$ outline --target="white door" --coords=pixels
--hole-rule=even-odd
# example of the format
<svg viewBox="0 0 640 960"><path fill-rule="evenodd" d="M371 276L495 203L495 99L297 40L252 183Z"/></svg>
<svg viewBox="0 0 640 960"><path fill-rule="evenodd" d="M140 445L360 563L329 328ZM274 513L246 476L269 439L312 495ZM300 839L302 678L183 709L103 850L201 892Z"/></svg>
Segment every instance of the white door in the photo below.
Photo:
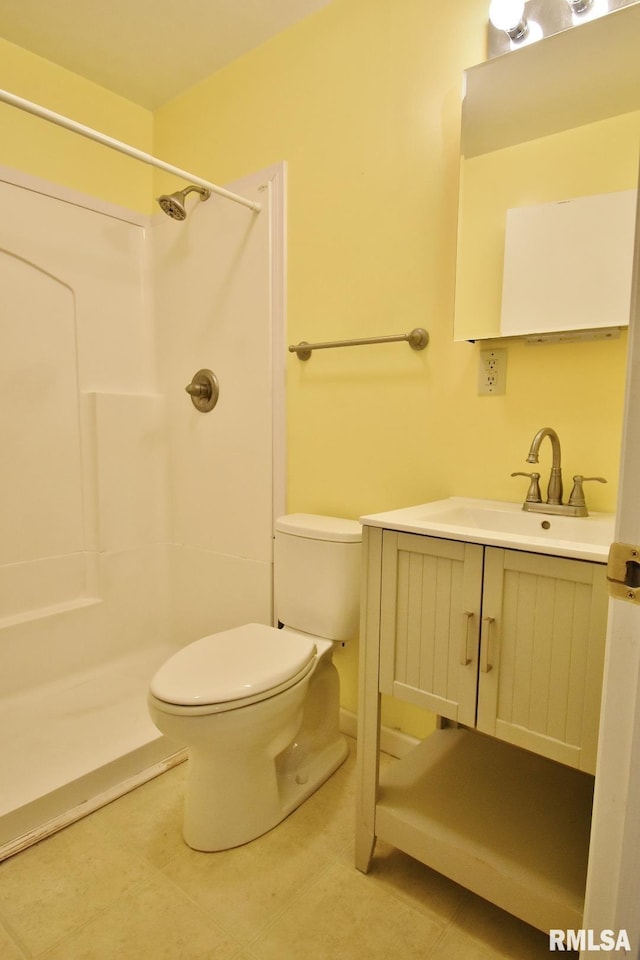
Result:
<svg viewBox="0 0 640 960"><path fill-rule="evenodd" d="M632 947L631 956L640 958L640 606L615 598L610 605L594 808L584 920L584 927L598 932L603 929L626 930ZM616 527L616 541L640 545L640 247L637 230L634 263L634 279L621 466L621 479ZM581 953L581 957L592 956L588 950Z"/></svg>

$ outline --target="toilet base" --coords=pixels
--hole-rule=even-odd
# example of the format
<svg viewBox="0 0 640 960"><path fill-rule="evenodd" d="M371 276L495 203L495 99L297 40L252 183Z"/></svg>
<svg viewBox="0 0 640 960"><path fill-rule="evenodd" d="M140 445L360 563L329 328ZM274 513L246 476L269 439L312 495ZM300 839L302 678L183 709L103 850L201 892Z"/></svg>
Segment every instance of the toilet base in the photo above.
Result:
<svg viewBox="0 0 640 960"><path fill-rule="evenodd" d="M293 762L295 744L274 761L258 764L250 761L244 770L236 766L237 776L235 784L228 784L224 794L237 801L239 796L255 797L255 803L244 809L239 817L237 808L232 817L223 811L220 818L216 817L211 808L212 793L210 756L204 755L202 765L196 751L191 751L189 759L190 770L186 796L183 836L187 846L202 852L216 852L242 845L266 833L280 823L309 797L341 766L350 751L345 737L339 736L316 753L309 754L299 763ZM220 796L219 789L214 792Z"/></svg>
<svg viewBox="0 0 640 960"><path fill-rule="evenodd" d="M296 771L282 774L280 783L281 799L283 814L278 822L285 818L321 786L344 762L349 752L348 744L345 738L341 736L333 742L327 744L320 754L313 756Z"/></svg>

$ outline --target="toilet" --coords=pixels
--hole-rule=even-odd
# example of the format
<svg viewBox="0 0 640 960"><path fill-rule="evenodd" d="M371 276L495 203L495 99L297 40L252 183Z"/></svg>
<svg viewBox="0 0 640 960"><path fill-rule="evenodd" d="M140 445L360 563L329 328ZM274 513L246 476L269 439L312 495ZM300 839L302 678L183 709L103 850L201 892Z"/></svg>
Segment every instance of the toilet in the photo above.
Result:
<svg viewBox="0 0 640 960"><path fill-rule="evenodd" d="M189 747L189 763L183 831L186 844L199 851L219 851L245 843L273 828L315 791L343 762L349 749L339 730L339 678L332 660L333 644L355 639L358 633L361 527L357 521L307 514L293 514L279 518L275 525L274 579L275 609L280 628L254 622L206 636L181 649L162 665L151 681L148 702L153 723L168 737Z"/></svg>

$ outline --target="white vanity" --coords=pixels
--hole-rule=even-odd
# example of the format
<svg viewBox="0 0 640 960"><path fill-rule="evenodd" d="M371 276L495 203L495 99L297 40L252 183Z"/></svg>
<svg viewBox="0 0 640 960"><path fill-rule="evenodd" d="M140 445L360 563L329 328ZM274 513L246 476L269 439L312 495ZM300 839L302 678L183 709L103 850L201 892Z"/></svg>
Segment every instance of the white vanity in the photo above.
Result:
<svg viewBox="0 0 640 960"><path fill-rule="evenodd" d="M599 719L607 612L606 561L613 534L613 515L566 517L522 512L519 504L454 498L362 518L364 563L362 608L356 866L366 873L378 836L541 930L581 928ZM437 730L380 776L378 767L381 693L430 709L441 718Z"/></svg>

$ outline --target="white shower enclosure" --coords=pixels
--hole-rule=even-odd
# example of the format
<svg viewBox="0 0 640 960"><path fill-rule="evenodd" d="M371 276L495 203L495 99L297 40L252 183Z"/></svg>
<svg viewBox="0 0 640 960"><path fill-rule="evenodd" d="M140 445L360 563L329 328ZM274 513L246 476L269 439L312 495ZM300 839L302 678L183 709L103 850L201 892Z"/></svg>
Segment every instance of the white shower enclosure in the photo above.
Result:
<svg viewBox="0 0 640 960"><path fill-rule="evenodd" d="M272 623L272 536L274 515L284 511L284 165L239 180L233 188L263 205L259 214L215 195L191 206L187 221L176 222L159 213L146 218L8 170L0 170L0 459L0 855L9 853L163 768L181 746L166 743L147 716L146 693L151 674L173 650L203 635L251 620ZM218 378L221 396L211 413L198 412L184 388L200 368L211 368Z"/></svg>

